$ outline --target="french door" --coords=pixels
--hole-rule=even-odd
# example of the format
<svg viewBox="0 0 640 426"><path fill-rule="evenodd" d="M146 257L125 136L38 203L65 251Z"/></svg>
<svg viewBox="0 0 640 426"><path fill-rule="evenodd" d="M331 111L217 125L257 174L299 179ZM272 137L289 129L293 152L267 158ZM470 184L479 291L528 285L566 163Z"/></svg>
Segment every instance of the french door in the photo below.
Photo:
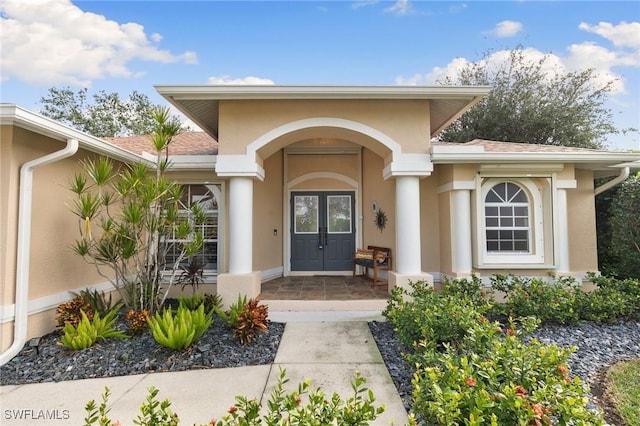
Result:
<svg viewBox="0 0 640 426"><path fill-rule="evenodd" d="M355 193L351 191L316 191L312 192L292 192L291 197L291 271L350 271L352 267L352 258L355 247L355 220L354 216L355 202Z"/></svg>

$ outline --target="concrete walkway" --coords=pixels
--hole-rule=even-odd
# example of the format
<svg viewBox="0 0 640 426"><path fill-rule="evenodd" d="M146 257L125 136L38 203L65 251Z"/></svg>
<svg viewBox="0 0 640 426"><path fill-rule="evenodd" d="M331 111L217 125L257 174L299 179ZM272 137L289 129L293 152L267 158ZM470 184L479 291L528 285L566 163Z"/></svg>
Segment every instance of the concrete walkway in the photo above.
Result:
<svg viewBox="0 0 640 426"><path fill-rule="evenodd" d="M100 379L92 379L52 383L0 387L0 422L3 426L16 425L81 425L85 416L84 405L92 398L99 404L105 385L110 388L110 419L120 421L122 425L130 425L138 415L138 408L147 396L147 389L153 385L160 390L158 400L168 398L172 403L171 408L180 416L180 425L205 424L213 418L220 419L235 402L235 396L245 396L266 403L279 375L280 368L286 369L289 382L285 389L292 390L305 379L311 379L311 389L321 387L325 394L332 395L335 391L345 398L352 396L351 381L357 370L367 379L367 386L374 391L377 405L385 404L386 410L373 425L406 424L407 414L365 321L336 321L335 313L320 321L318 314L313 322L306 322L290 314L283 314L288 320L274 364L269 365L222 369L193 370L185 372L157 373ZM278 320L278 314L273 311L272 320Z"/></svg>

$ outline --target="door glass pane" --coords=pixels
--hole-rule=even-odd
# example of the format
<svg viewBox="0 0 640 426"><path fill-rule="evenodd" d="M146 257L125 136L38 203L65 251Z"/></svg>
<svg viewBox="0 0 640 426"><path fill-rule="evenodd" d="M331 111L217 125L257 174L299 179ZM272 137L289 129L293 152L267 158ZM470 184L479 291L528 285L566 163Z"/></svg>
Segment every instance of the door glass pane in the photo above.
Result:
<svg viewBox="0 0 640 426"><path fill-rule="evenodd" d="M351 195L332 195L327 197L327 211L328 233L351 233Z"/></svg>
<svg viewBox="0 0 640 426"><path fill-rule="evenodd" d="M318 216L319 210L318 206L319 196L294 196L295 216L295 224L294 233L299 234L318 233Z"/></svg>

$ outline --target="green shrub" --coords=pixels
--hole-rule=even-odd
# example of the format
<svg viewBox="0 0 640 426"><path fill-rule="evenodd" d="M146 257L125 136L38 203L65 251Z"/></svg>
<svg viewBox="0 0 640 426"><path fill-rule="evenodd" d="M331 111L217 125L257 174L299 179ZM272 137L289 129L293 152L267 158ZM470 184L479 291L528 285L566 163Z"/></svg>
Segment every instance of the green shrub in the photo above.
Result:
<svg viewBox="0 0 640 426"><path fill-rule="evenodd" d="M212 312L204 313L204 305L200 305L197 310L192 311L181 305L174 314L170 309L165 309L161 316L157 311L154 316L148 319L148 323L154 338L160 344L174 350L182 350L188 347L204 333L211 324L212 320Z"/></svg>
<svg viewBox="0 0 640 426"><path fill-rule="evenodd" d="M464 278L452 279L445 277L442 291L439 293L443 296L448 296L456 298L462 298L471 302L474 306L483 310L494 304L495 300L493 297L493 288L486 288L482 282L483 281L474 274L470 279Z"/></svg>
<svg viewBox="0 0 640 426"><path fill-rule="evenodd" d="M246 296L240 296L239 294L238 299L235 303L231 304L229 310L225 313L219 306L215 311L217 314L229 327L234 328L238 320L239 315L244 309L248 302Z"/></svg>
<svg viewBox="0 0 640 426"><path fill-rule="evenodd" d="M112 310L112 296L110 292L107 297L104 291L100 292L95 289L83 289L78 293L70 292L76 297L80 297L91 307L91 311L95 313L99 313L101 315L105 315Z"/></svg>
<svg viewBox="0 0 640 426"><path fill-rule="evenodd" d="M572 350L560 348L554 345L545 345L535 340L524 343L521 336L530 332L536 322L528 318L520 329L512 322L505 334L498 323L482 322L472 327L457 348L448 347L436 356L428 353L413 355L417 370L412 383L414 388L412 409L419 424L466 425L512 425L573 424L594 425L603 424L601 415L587 409L587 388L578 378L570 379L567 360ZM421 356L424 363L418 362Z"/></svg>
<svg viewBox="0 0 640 426"><path fill-rule="evenodd" d="M536 316L543 322L553 322L561 324L575 324L580 320L581 308L583 301L583 294L581 289L577 284L574 279L561 277L549 283L539 278L529 278L513 276L495 275L491 277L492 289L505 292L507 298L504 308L507 315L513 317Z"/></svg>
<svg viewBox="0 0 640 426"><path fill-rule="evenodd" d="M182 296L178 297L179 304L191 310L196 310L200 305L204 305L205 312L216 311L220 309L222 305L222 300L219 294L206 294L195 294L189 297Z"/></svg>
<svg viewBox="0 0 640 426"><path fill-rule="evenodd" d="M233 334L236 339L243 345L253 342L258 333L267 331L269 323L268 316L268 307L265 305L260 305L256 299L251 299L244 307L242 311L238 314L237 321L234 327Z"/></svg>
<svg viewBox="0 0 640 426"><path fill-rule="evenodd" d="M481 311L475 308L473 302L464 296L444 295L438 294L425 282L410 283L411 291L397 287L393 289L386 308L383 313L387 319L391 321L400 340L407 346L417 346L423 349L431 349L447 344L455 344L463 338L467 329L478 322L482 316Z"/></svg>
<svg viewBox="0 0 640 426"><path fill-rule="evenodd" d="M129 337L121 331L117 330L113 325L117 318L118 307L112 310L103 317L96 313L91 320L82 310L81 312L82 318L76 327L70 324L65 325L61 339L61 344L69 349L76 350L85 349L90 347L100 338L104 339L112 337L121 338Z"/></svg>
<svg viewBox="0 0 640 426"><path fill-rule="evenodd" d="M327 395L320 389L311 390L309 380L298 385L296 390L285 393L284 386L288 381L285 370L281 369L278 382L272 391L264 411L256 399L250 400L243 396L236 396L236 403L221 420L211 420L207 425L220 426L255 426L263 424L269 426L292 425L331 425L352 426L369 425L385 410L384 406L374 406L375 398L373 392L365 386L367 380L357 373L352 383L353 395L344 401L336 392L331 396ZM167 398L162 402L157 401L158 390L152 387L148 389L147 401L140 407L140 414L134 424L148 426L175 426L179 424L179 418L171 409L171 403ZM108 416L108 406L109 389L108 386L102 396L103 403L97 408L94 400L89 401L85 407L86 414L84 426L90 426L97 423L101 426L106 426L119 423L112 423ZM302 401L305 396L307 401Z"/></svg>
<svg viewBox="0 0 640 426"><path fill-rule="evenodd" d="M602 320L611 322L621 318L629 318L640 319L640 280L628 279L618 279L611 277L597 276L594 274L589 274L588 279L594 283L598 288L589 294L594 299L594 305L600 309ZM592 320L598 320L596 317Z"/></svg>

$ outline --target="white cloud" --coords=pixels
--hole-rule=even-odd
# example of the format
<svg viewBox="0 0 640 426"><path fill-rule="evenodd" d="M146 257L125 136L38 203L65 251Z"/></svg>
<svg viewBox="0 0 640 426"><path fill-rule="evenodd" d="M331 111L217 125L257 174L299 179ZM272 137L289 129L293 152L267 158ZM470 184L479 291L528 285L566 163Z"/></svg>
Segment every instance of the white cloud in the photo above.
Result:
<svg viewBox="0 0 640 426"><path fill-rule="evenodd" d="M167 63L182 61L189 63L197 62L196 53L187 51L179 55L175 55L154 45L162 39L162 35L155 33L147 36L142 25L135 23L118 23L100 15L83 11L68 0L3 0L0 7L2 30L0 37L2 48L0 54L0 74L3 80L16 78L31 84L44 85L66 84L83 87L90 87L93 80L109 77L134 78L144 72L130 70L128 63L133 60Z"/></svg>
<svg viewBox="0 0 640 426"><path fill-rule="evenodd" d="M497 37L501 38L512 37L521 31L522 31L523 27L522 23L516 21L506 20L498 23L494 29L489 32Z"/></svg>
<svg viewBox="0 0 640 426"><path fill-rule="evenodd" d="M627 46L636 49L632 51L620 49L609 49L594 42L586 42L569 45L564 55L553 53L545 53L533 48L522 49L525 59L534 63L540 61L546 54L544 73L551 76L559 72L579 71L592 67L596 73L594 81L601 86L613 80L612 94L625 93L625 82L623 76L613 70L617 67L640 67L640 50L636 48L637 44L633 39L633 35L629 35L628 28L636 28L632 24L622 23L617 26L602 22L595 26L590 26L584 23L580 24L580 29L587 29L608 39L616 46ZM443 67L436 67L424 74L416 74L408 78L402 76L396 77L396 84L403 85L431 85L448 77L455 78L460 70L470 62L464 58L456 58ZM510 51L505 50L495 52L482 60L490 70L496 68L508 58Z"/></svg>
<svg viewBox="0 0 640 426"><path fill-rule="evenodd" d="M351 8L355 10L365 7L377 4L380 1L376 0L360 0L353 3L352 2Z"/></svg>
<svg viewBox="0 0 640 426"><path fill-rule="evenodd" d="M579 25L579 29L597 34L612 42L617 47L628 47L636 49L640 49L640 22L634 22L628 23L624 21L617 25L614 25L608 22L600 22L596 25L593 25L583 22Z"/></svg>
<svg viewBox="0 0 640 426"><path fill-rule="evenodd" d="M409 0L397 0L393 5L383 10L388 13L392 13L401 16L406 15L412 12L412 6Z"/></svg>
<svg viewBox="0 0 640 426"><path fill-rule="evenodd" d="M232 78L228 76L213 76L208 78L207 84L216 85L273 85L275 84L273 80L269 79L252 76L241 78Z"/></svg>

